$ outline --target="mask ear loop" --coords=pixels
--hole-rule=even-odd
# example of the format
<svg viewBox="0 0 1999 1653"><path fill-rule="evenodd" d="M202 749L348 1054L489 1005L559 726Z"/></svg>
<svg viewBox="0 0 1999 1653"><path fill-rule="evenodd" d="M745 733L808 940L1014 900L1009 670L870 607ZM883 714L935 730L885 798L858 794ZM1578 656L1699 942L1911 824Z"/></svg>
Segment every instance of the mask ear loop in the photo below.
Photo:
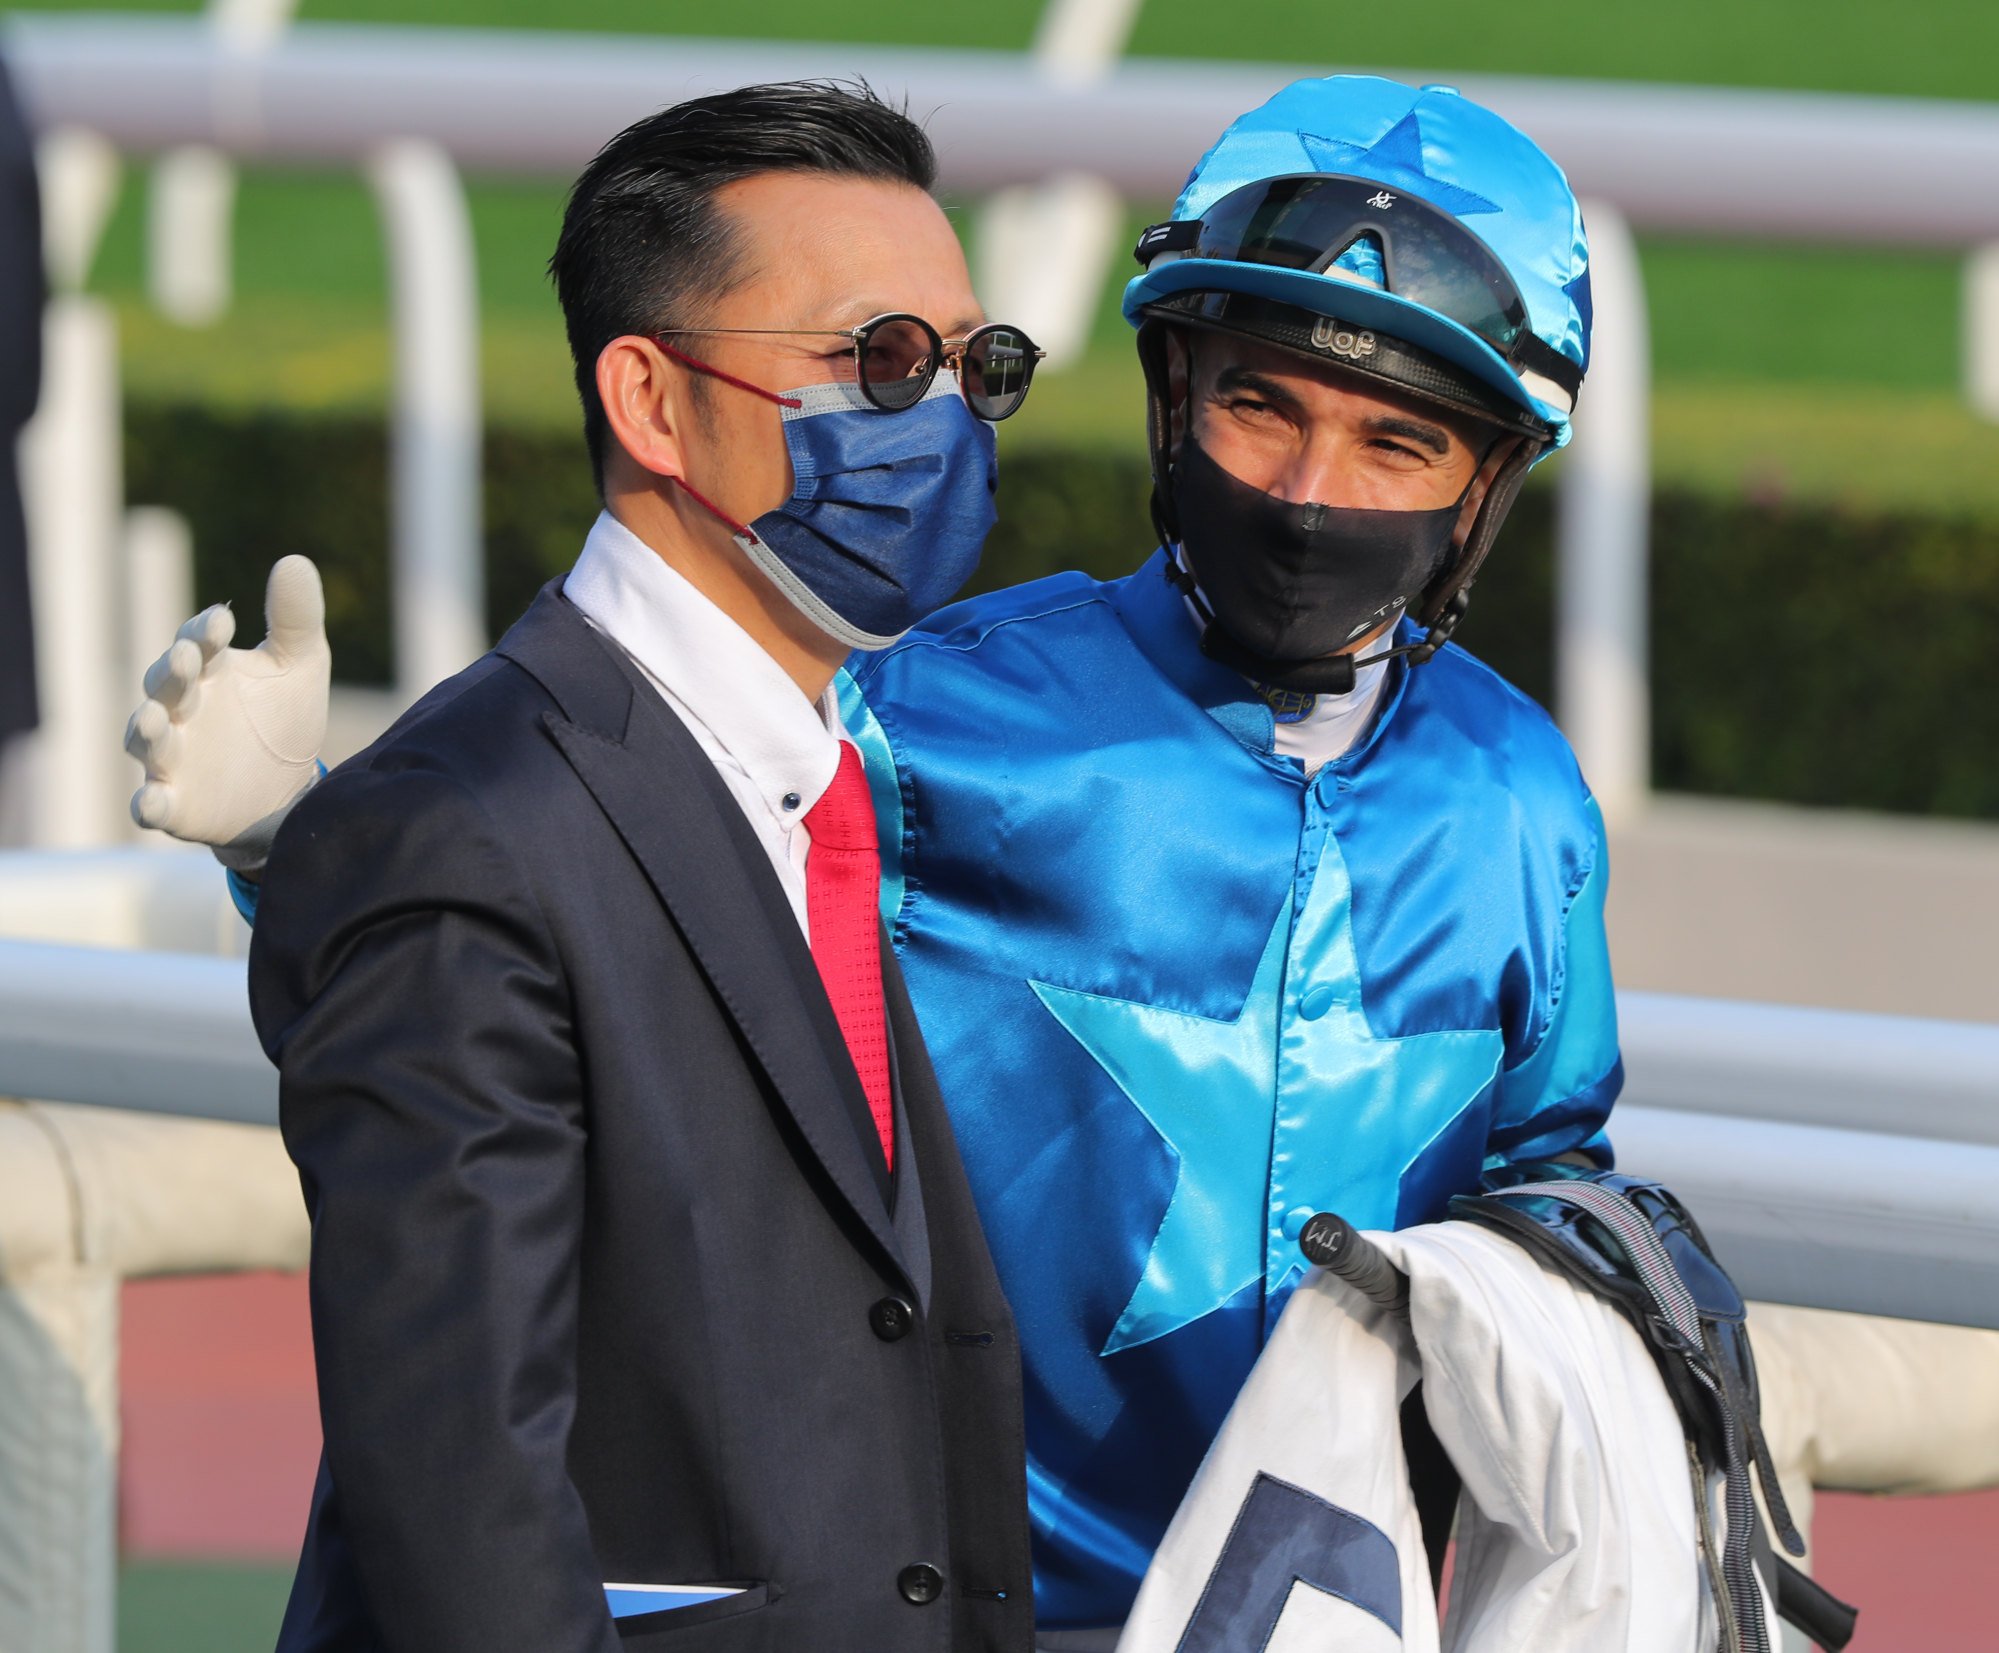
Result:
<svg viewBox="0 0 1999 1653"><path fill-rule="evenodd" d="M803 405L801 399L776 393L726 372L681 350L657 336L651 341L666 355L689 369L751 393L785 408L797 409ZM757 537L751 529L717 506L683 477L670 477L671 481L738 538L754 543Z"/></svg>
<svg viewBox="0 0 1999 1653"><path fill-rule="evenodd" d="M690 355L667 343L663 337L654 337L652 342L668 357L697 372L753 394L784 407L796 409L803 405L800 399L773 392L729 373Z"/></svg>

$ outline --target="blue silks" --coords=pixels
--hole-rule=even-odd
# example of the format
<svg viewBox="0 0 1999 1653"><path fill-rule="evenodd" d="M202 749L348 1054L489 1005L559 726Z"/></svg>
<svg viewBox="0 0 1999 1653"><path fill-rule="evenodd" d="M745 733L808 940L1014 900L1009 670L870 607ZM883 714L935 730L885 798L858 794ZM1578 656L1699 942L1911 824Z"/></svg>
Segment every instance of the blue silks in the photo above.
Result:
<svg viewBox="0 0 1999 1653"><path fill-rule="evenodd" d="M1273 747L1273 715L1243 679L1199 654L1196 625L1154 558L1133 577L1104 584L1071 574L949 608L845 682L842 709L868 763L884 836L884 903L1023 1344L1038 1622L1051 1627L1116 1623L1295 1279L1296 1233L1312 1210L1334 1209L1365 1227L1430 1221L1491 1164L1587 1146L1607 1158L1600 1130L1621 1079L1602 921L1602 827L1566 746L1540 710L1459 649L1394 674L1369 737L1312 779Z"/></svg>
<svg viewBox="0 0 1999 1653"><path fill-rule="evenodd" d="M235 869L226 869L225 883L234 906L245 923L254 927L260 900L261 889L258 882L248 879Z"/></svg>

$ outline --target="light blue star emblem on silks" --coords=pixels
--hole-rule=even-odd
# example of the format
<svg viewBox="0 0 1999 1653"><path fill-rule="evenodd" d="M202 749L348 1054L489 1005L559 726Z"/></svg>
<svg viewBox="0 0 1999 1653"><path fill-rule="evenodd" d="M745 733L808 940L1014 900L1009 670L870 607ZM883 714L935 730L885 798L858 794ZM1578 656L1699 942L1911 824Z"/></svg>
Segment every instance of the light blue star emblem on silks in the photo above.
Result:
<svg viewBox="0 0 1999 1653"><path fill-rule="evenodd" d="M1271 1098L1275 1089L1278 1021L1289 913L1287 901L1266 943L1240 1013L1229 1022L1046 984L1029 984L1050 1012L1100 1064L1163 1139L1177 1160L1176 1184L1139 1281L1102 1351L1105 1355L1162 1337L1218 1308L1263 1273L1263 1207L1269 1167Z"/></svg>
<svg viewBox="0 0 1999 1653"><path fill-rule="evenodd" d="M1339 174L1358 174L1398 186L1459 218L1501 210L1496 203L1474 192L1432 177L1424 165L1420 122L1413 109L1371 145L1365 146L1302 132L1297 135L1313 170Z"/></svg>
<svg viewBox="0 0 1999 1653"><path fill-rule="evenodd" d="M1108 1355L1167 1335L1223 1307L1235 1294L1263 1278L1273 1299L1296 1271L1291 1237L1282 1232L1284 1213L1298 1206L1337 1211L1363 1228L1393 1225L1403 1174L1492 1080L1503 1054L1503 1038L1493 1029L1380 1037L1364 1018L1346 869L1331 836L1317 830L1299 871L1312 885L1294 933L1288 900L1276 919L1237 1017L1225 1021L1035 981L1030 984L1046 1008L1094 1058L1164 1141L1177 1163L1174 1189L1135 1288L1101 1352Z"/></svg>

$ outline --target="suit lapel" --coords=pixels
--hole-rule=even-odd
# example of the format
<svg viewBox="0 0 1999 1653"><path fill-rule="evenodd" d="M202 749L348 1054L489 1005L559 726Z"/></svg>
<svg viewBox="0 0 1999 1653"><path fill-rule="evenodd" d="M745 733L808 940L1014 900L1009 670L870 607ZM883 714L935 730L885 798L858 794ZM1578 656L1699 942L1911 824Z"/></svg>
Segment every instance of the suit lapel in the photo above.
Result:
<svg viewBox="0 0 1999 1653"><path fill-rule="evenodd" d="M939 1150L910 1127L900 1048L902 1041L916 1036L913 1024L903 1029L892 1015L887 1019L896 1147L893 1223L919 1307L928 1315L932 1295L930 1238L922 1188L922 1156ZM887 930L883 925L881 945L885 975L896 968Z"/></svg>
<svg viewBox="0 0 1999 1653"><path fill-rule="evenodd" d="M882 1191L852 1121L867 1105L850 1061L832 1059L845 1050L806 946L766 857L705 753L619 650L595 632L552 583L497 648L547 687L564 714L543 714L549 733L633 854L820 1165L899 1271L908 1277Z"/></svg>
<svg viewBox="0 0 1999 1653"><path fill-rule="evenodd" d="M1006 1312L1003 1296L974 1203L952 1124L921 1034L900 968L892 951L885 951L883 976L888 1020L895 1043L901 1115L918 1150L910 1168L920 1161L923 1217L933 1261L931 1287L934 1295L948 1294L963 1312ZM979 1303L1000 1305L996 1309L974 1310Z"/></svg>

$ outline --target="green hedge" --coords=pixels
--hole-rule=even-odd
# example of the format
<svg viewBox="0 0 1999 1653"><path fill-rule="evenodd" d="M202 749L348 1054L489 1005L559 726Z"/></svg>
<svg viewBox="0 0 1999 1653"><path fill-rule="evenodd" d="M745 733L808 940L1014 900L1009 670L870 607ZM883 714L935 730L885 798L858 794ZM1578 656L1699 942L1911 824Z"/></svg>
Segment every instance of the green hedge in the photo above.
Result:
<svg viewBox="0 0 1999 1653"><path fill-rule="evenodd" d="M1663 490L1654 502L1651 594L1655 780L1662 789L1999 820L1999 520L1850 515L1797 504L1769 505ZM134 405L128 414L126 464L130 500L176 507L194 524L199 597L233 600L254 635L268 563L289 550L311 554L326 576L330 634L344 680L388 680L385 442L377 420L225 415L186 406ZM1109 576L1126 570L1149 549L1143 466L1123 457L1061 451L1010 453L1003 468L1002 515L974 590L1074 567ZM596 507L578 439L497 429L487 435L485 496L491 628L498 634L544 580L570 563ZM1479 587L1462 640L1538 699L1551 693L1551 494L1530 488Z"/></svg>

